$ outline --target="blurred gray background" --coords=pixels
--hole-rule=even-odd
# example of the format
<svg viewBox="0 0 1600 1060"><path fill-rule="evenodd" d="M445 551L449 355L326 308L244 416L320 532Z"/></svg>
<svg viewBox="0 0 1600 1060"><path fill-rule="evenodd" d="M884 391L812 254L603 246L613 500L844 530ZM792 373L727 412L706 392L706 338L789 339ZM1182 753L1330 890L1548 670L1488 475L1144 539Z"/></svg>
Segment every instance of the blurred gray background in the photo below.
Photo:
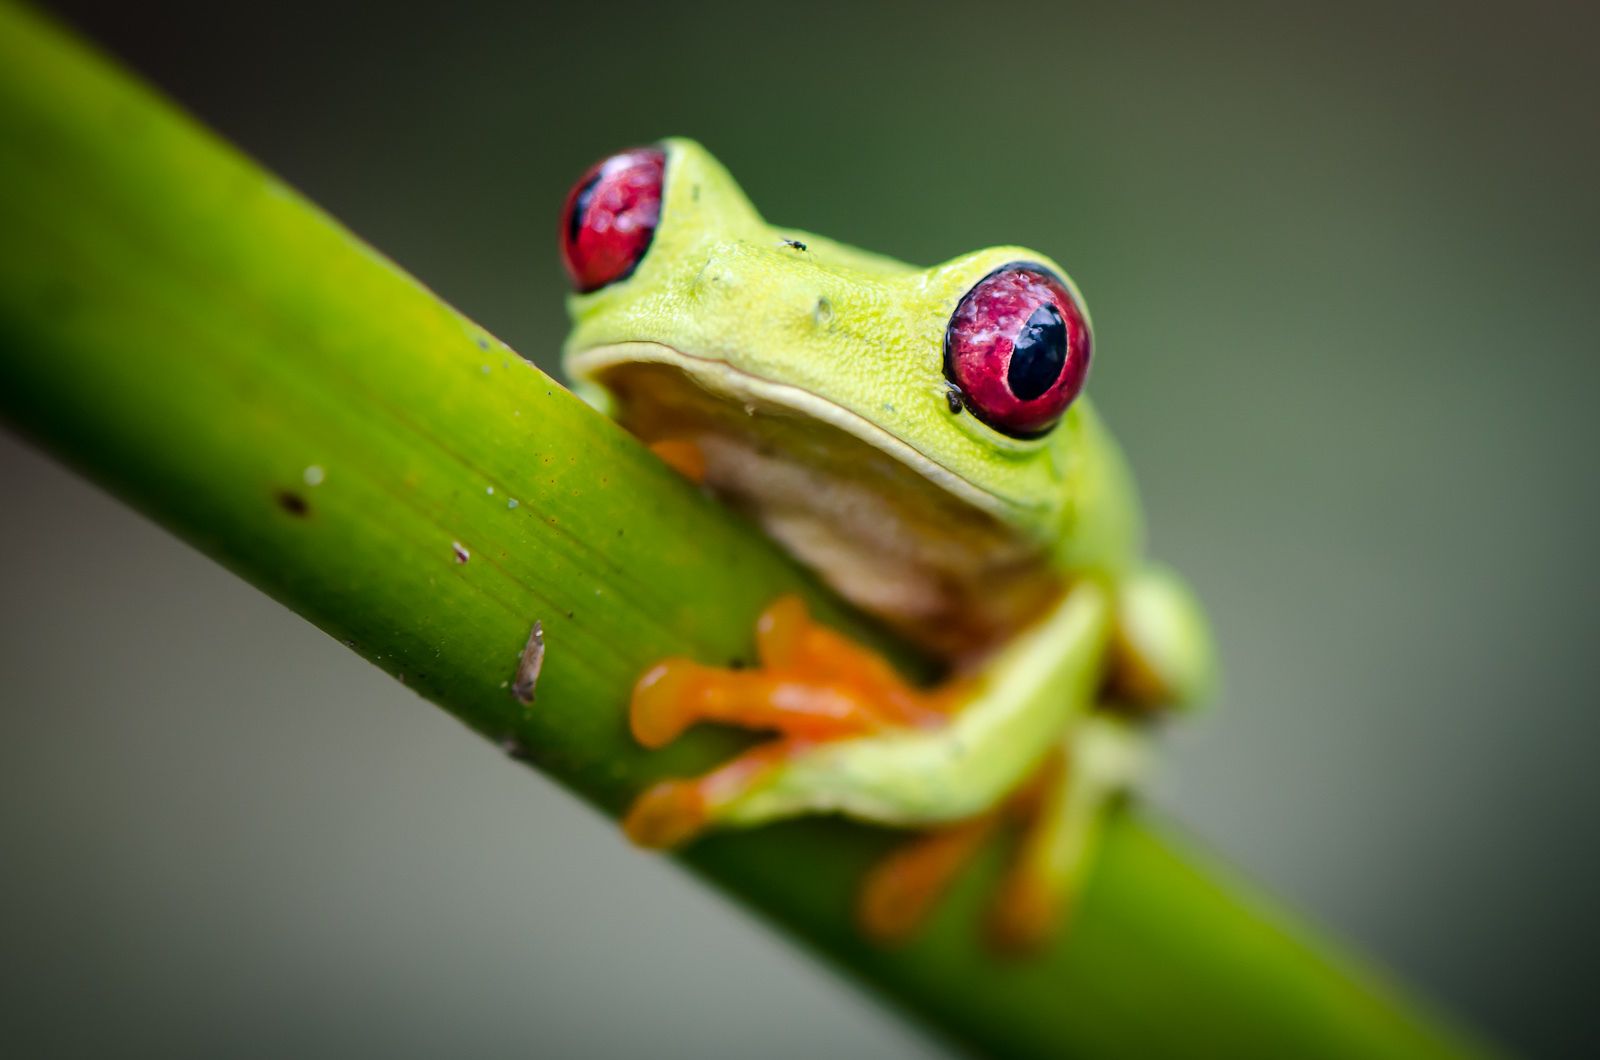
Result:
<svg viewBox="0 0 1600 1060"><path fill-rule="evenodd" d="M564 329L554 227L563 192L586 164L618 147L675 133L703 139L771 218L924 263L999 241L1032 244L1064 262L1087 292L1098 330L1094 393L1141 474L1158 553L1192 576L1216 617L1228 683L1214 710L1174 734L1155 800L1177 821L1309 917L1504 1043L1538 1055L1591 1055L1600 1041L1597 826L1600 822L1596 436L1600 214L1594 7L1510 6L1140 7L607 4L540 12L531 5L92 3L50 5L520 350L550 367ZM913 1056L935 1048L659 860L630 851L607 824L336 644L8 435L0 435L0 939L0 1047L12 1055L256 1055Z"/></svg>

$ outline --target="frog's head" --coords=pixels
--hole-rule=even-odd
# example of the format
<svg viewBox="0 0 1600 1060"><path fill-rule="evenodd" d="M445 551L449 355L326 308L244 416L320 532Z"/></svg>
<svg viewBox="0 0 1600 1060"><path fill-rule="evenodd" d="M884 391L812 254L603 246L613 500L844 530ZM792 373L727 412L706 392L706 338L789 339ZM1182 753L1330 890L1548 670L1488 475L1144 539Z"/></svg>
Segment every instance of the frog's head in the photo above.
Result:
<svg viewBox="0 0 1600 1060"><path fill-rule="evenodd" d="M676 139L608 158L583 177L568 198L561 228L564 259L577 291L568 302L575 325L565 349L566 368L581 387L648 442L688 440L704 450L707 484L756 512L775 535L827 573L847 548L840 540L817 545L822 522L849 522L849 536L870 535L872 520L892 525L921 554L982 546L1002 565L1049 548L1071 525L1085 433L1095 429L1085 401L1077 401L1091 357L1090 324L1080 296L1063 271L1043 255L1018 247L987 248L924 270L764 221L723 167L696 143ZM885 540L853 576L870 577L896 545Z"/></svg>

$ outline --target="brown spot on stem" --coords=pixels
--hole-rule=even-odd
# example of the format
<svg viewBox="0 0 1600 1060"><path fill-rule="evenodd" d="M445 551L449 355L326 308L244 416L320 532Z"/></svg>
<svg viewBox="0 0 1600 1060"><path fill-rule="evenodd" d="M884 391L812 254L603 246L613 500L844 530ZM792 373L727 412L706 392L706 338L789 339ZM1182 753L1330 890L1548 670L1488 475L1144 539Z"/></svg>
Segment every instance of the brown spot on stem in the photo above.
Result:
<svg viewBox="0 0 1600 1060"><path fill-rule="evenodd" d="M542 623L536 620L532 625L525 647L521 655L511 688L514 696L525 705L530 705L534 702L536 685L541 671L545 650L542 627Z"/></svg>
<svg viewBox="0 0 1600 1060"><path fill-rule="evenodd" d="M500 747L507 755L515 760L532 763L534 759L531 750L514 734L508 734L500 740Z"/></svg>
<svg viewBox="0 0 1600 1060"><path fill-rule="evenodd" d="M281 509L294 517L303 518L309 515L310 511L309 503L301 496L293 491L281 490L276 493L276 502Z"/></svg>

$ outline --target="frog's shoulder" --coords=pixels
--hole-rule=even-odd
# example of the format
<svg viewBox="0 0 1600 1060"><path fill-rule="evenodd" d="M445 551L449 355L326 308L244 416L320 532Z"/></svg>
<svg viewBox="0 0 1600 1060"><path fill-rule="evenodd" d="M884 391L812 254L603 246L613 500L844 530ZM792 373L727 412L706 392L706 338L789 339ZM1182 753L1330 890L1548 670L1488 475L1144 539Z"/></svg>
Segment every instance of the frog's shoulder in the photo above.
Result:
<svg viewBox="0 0 1600 1060"><path fill-rule="evenodd" d="M1143 550L1143 517L1132 473L1119 444L1088 398L1082 397L1051 443L1067 462L1070 483L1064 493L1070 500L1060 513L1060 522L1053 532L1052 556L1056 565L1065 572L1101 573L1117 579L1138 564Z"/></svg>

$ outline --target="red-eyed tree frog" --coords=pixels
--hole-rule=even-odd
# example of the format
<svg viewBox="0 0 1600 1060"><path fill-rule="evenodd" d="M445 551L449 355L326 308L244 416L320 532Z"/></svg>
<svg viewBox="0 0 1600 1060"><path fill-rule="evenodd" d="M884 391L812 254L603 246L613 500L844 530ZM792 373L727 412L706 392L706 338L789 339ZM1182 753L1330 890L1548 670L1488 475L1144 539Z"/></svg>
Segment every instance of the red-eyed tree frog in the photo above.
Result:
<svg viewBox="0 0 1600 1060"><path fill-rule="evenodd" d="M932 688L914 687L878 656L811 620L797 598L776 600L756 622L757 667L727 670L680 658L662 660L637 680L628 715L637 740L654 749L702 721L772 732L775 738L702 777L662 782L641 793L623 825L630 838L649 847L674 847L709 829L745 827L802 814L831 813L917 832L866 878L859 917L871 936L893 940L910 934L998 820L1020 821L1023 836L992 911L991 938L1012 950L1038 945L1062 922L1089 867L1106 806L1137 777L1148 720L1203 696L1214 669L1205 622L1190 593L1174 575L1143 560L1138 502L1118 448L1082 393L1094 348L1089 314L1077 287L1049 257L1014 245L975 251L925 270L763 220L723 167L695 142L674 139L611 156L587 171L567 197L561 224L562 258L575 289L564 363L577 388L670 463L750 518L842 596L946 663L947 676Z"/></svg>

